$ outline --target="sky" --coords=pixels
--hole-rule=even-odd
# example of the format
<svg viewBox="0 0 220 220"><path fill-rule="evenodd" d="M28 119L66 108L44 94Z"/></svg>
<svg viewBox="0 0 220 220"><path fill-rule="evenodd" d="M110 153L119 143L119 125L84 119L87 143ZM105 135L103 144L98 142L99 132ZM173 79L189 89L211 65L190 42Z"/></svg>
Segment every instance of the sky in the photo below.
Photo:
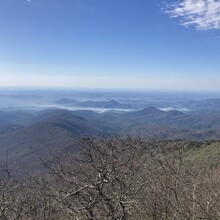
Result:
<svg viewBox="0 0 220 220"><path fill-rule="evenodd" d="M0 0L0 87L37 87L60 88L135 89L154 90L220 91L220 0L214 0L102 0Z"/></svg>

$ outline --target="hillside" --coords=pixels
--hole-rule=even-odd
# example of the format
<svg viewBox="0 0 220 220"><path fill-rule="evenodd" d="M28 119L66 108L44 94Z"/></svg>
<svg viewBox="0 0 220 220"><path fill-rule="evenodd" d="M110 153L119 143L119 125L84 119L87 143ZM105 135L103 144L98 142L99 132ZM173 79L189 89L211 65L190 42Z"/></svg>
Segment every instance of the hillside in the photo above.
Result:
<svg viewBox="0 0 220 220"><path fill-rule="evenodd" d="M74 145L78 138L87 136L106 137L120 136L125 138L128 134L134 137L140 137L149 140L175 140L179 139L186 140L212 140L220 139L220 128L219 116L209 116L205 117L183 113L175 110L167 112L158 109L154 107L150 107L139 111L125 112L116 112L96 113L92 111L75 111L52 109L32 113L28 112L26 116L24 112L12 112L2 114L5 122L0 125L0 161L4 164L6 152L8 152L8 157L13 164L28 167L28 164L36 160L36 158L47 156L56 153L75 150Z"/></svg>
<svg viewBox="0 0 220 220"><path fill-rule="evenodd" d="M65 152L68 147L72 148L73 144L78 137L88 135L103 136L105 133L100 129L82 117L76 116L71 112L60 110L62 111L47 112L41 112L41 114L33 118L31 123L28 125L20 128L16 131L12 132L6 134L0 138L0 159L4 164L5 156L6 152L8 152L8 157L11 162L12 160L14 165L19 166L21 165L28 166L28 163L35 163L37 158L44 157L61 152Z"/></svg>
<svg viewBox="0 0 220 220"><path fill-rule="evenodd" d="M0 192L3 198L5 210L4 215L10 219L14 216L22 215L22 219L27 220L31 216L41 219L69 219L73 218L80 219L96 218L98 220L108 220L123 216L128 220L139 219L139 220L154 219L158 220L163 218L170 219L184 219L188 216L194 216L194 219L219 219L220 195L219 178L220 142L214 141L205 142L189 141L145 141L141 139L127 138L119 138L103 139L91 137L79 139L76 144L78 152L67 152L38 160L39 166L31 169L30 174L18 177L18 170L14 171L10 165L0 170L0 177L4 177L1 182Z"/></svg>

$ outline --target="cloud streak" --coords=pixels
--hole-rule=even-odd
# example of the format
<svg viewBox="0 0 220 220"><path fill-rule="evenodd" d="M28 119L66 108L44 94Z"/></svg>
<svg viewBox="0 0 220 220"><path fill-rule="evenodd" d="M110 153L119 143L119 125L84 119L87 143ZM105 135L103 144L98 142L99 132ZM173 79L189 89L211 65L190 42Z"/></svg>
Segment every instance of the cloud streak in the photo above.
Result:
<svg viewBox="0 0 220 220"><path fill-rule="evenodd" d="M181 25L186 26L184 27L194 26L199 30L201 30L220 29L220 0L184 0L177 2L168 5L168 9L165 11L173 18L180 18L180 21Z"/></svg>

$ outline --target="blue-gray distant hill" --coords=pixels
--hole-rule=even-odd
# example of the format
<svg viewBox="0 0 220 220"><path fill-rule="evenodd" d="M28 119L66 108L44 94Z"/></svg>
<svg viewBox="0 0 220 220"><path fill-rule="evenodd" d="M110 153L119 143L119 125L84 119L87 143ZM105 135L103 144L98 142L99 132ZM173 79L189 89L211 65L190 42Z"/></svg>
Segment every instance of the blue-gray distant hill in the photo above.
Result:
<svg viewBox="0 0 220 220"><path fill-rule="evenodd" d="M89 108L100 108L117 109L132 109L136 107L135 105L130 104L126 104L120 103L114 100L104 101L81 101L73 99L59 99L61 100L55 101L55 104L67 106L73 106Z"/></svg>

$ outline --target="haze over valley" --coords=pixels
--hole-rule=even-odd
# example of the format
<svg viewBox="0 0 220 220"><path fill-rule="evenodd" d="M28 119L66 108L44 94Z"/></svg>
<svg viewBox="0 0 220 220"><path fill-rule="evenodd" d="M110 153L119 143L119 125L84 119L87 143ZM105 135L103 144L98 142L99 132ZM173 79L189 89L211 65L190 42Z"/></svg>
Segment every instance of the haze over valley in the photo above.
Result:
<svg viewBox="0 0 220 220"><path fill-rule="evenodd" d="M66 151L79 137L94 136L105 138L120 136L125 137L129 135L133 137L140 137L146 140L175 140L179 139L186 140L215 140L220 139L220 95L217 93L204 94L194 93L180 93L158 92L136 92L82 91L62 90L28 91L23 90L15 91L0 91L1 106L0 109L0 143L1 147L0 152L0 158L4 163L6 151L9 157L18 163L23 163L27 166L29 162L38 157L52 154L56 152Z"/></svg>

